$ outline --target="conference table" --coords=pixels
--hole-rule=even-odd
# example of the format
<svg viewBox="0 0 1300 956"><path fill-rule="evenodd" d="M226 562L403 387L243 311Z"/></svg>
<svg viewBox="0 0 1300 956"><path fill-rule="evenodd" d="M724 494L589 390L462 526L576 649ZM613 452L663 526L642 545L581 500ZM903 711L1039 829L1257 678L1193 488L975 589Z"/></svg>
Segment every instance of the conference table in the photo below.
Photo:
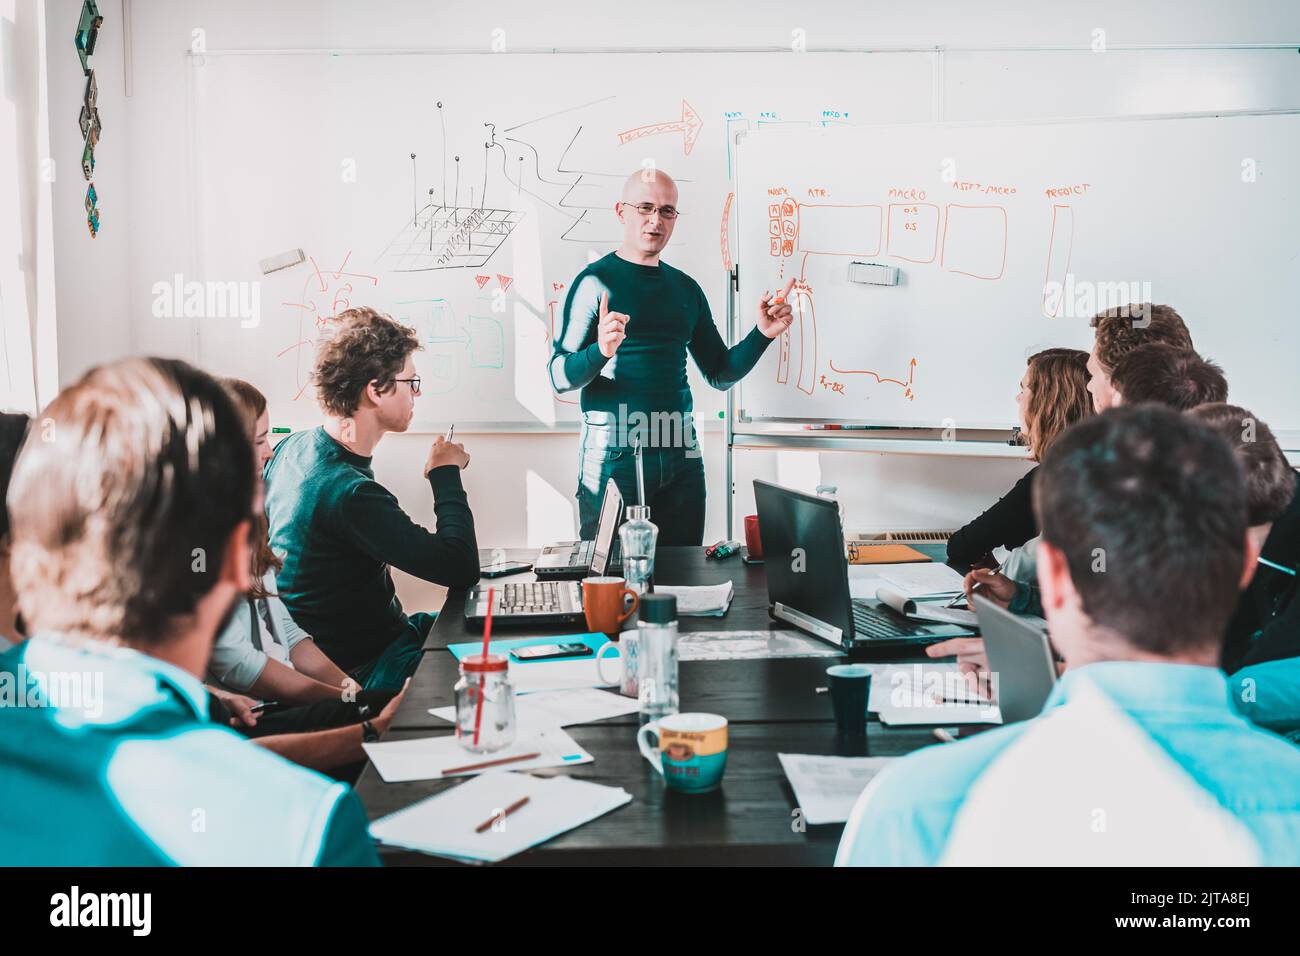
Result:
<svg viewBox="0 0 1300 956"><path fill-rule="evenodd" d="M825 668L846 658L834 657L681 661L680 666L680 710L719 713L729 720L729 755L722 787L710 793L690 795L672 792L636 748L637 713L565 729L594 759L593 763L536 773L564 773L593 782L622 788L632 795L631 803L509 860L506 865L830 865L833 860L843 825L803 826L795 796L778 759L778 753L854 756L898 756L937 742L930 727L888 728L871 717L865 741L837 736L828 694L817 692L826 686ZM791 631L788 625L770 619L763 565L746 565L738 556L720 561L706 558L700 547L663 547L656 553L655 584L696 585L733 581L734 598L726 617L680 617L680 632ZM429 714L429 709L451 705L459 665L447 645L481 639L481 627L470 627L464 619L465 590L452 590L427 637L423 655L384 741L451 734L452 725ZM426 798L465 779L386 783L368 763L355 786L371 821ZM380 847L385 865L453 865L449 861L405 849ZM494 629L494 638L571 634L586 627L571 625L522 631ZM507 551L506 560L533 561L536 549ZM501 557L501 551L482 551L482 565ZM531 581L527 574L496 581ZM930 556L943 561L941 545Z"/></svg>

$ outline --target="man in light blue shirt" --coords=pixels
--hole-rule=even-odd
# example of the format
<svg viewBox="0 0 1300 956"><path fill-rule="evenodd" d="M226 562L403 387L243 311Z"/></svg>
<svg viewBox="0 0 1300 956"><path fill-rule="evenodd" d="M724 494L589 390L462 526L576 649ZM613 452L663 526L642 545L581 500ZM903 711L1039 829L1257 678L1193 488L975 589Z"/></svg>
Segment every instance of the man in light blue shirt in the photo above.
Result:
<svg viewBox="0 0 1300 956"><path fill-rule="evenodd" d="M348 787L294 765L208 720L207 694L201 682L215 637L250 579L249 528L258 497L252 447L230 398L215 380L180 361L132 358L92 370L53 401L21 452L7 496L12 528L11 572L23 616L34 636L0 655L0 865L374 865L378 861L360 803Z"/></svg>
<svg viewBox="0 0 1300 956"><path fill-rule="evenodd" d="M1236 713L1228 681L1217 666L1224 627L1254 561L1241 467L1223 439L1198 422L1155 405L1114 409L1073 427L1049 450L1035 485L1035 505L1043 535L1038 551L1038 580L1053 641L1070 665L1039 717L956 744L932 747L900 760L876 778L859 799L843 835L837 865L1007 864L1012 865L1300 865L1300 750Z"/></svg>

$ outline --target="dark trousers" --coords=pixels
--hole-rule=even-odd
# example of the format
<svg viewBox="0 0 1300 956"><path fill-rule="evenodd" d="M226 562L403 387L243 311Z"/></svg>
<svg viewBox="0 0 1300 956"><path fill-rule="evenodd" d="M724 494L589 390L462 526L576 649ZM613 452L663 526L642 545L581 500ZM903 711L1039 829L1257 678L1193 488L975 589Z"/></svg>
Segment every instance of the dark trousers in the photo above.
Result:
<svg viewBox="0 0 1300 956"><path fill-rule="evenodd" d="M275 735L329 730L357 724L375 718L396 695L397 690L363 690L357 693L355 701L329 700L306 705L295 706L260 714L256 726L248 727L240 723L232 728L249 739ZM231 714L215 695L209 694L209 713L211 721L226 727L231 727ZM359 763L331 768L327 773L331 777L350 784L355 782L365 764Z"/></svg>
<svg viewBox="0 0 1300 956"><path fill-rule="evenodd" d="M651 510L651 520L659 529L657 546L701 545L704 533L706 492L702 454L692 425L686 424L680 443L647 447L643 444L642 455L646 498ZM627 504L639 504L635 452L613 422L599 421L589 412L583 430L580 453L579 482L576 496L579 507L580 537L585 540L594 540L605 483L612 477Z"/></svg>
<svg viewBox="0 0 1300 956"><path fill-rule="evenodd" d="M255 727L237 727L240 733L251 738L280 734L298 733L332 729L359 723L377 716L396 694L396 690L362 690L357 693L355 701L329 700L272 711L261 715Z"/></svg>
<svg viewBox="0 0 1300 956"><path fill-rule="evenodd" d="M407 626L385 649L377 659L351 670L350 675L367 690L385 690L400 691L407 678L412 676L420 661L424 642L436 618L436 613L417 612L408 616Z"/></svg>

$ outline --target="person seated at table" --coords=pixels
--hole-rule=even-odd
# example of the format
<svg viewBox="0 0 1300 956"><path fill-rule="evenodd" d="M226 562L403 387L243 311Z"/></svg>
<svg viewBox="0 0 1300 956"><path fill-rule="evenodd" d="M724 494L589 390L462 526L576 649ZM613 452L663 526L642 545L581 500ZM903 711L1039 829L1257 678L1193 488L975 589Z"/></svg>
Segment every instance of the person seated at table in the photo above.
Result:
<svg viewBox="0 0 1300 956"><path fill-rule="evenodd" d="M1068 427L1091 413L1086 365L1088 354L1076 349L1052 348L1030 355L1016 398L1020 422L1020 442L1028 446L1030 460L1038 462L1058 436ZM952 535L947 546L947 562L960 567L967 567L986 561L995 547L1013 548L1023 544L1038 533L1030 498L1035 467L1025 474L1008 493L992 506Z"/></svg>
<svg viewBox="0 0 1300 956"><path fill-rule="evenodd" d="M377 740L386 730L401 699L395 690L364 690L336 666L294 621L275 592L274 573L282 563L268 545L265 516L259 498L252 529L252 573L249 593L235 604L229 622L218 634L208 666L209 689L220 703L212 705L213 718L300 765L331 773L339 779L354 780L364 765L363 743ZM271 457L269 413L264 395L250 383L235 378L223 381L241 413L253 444L257 476ZM260 708L264 701L271 701L269 712Z"/></svg>
<svg viewBox="0 0 1300 956"><path fill-rule="evenodd" d="M415 331L369 308L354 308L338 315L335 335L319 352L313 376L326 423L281 440L265 472L271 547L285 562L277 575L278 593L296 622L313 636L325 653L366 688L397 689L416 667L434 615L405 613L395 591L390 566L447 587L469 587L479 580L479 564L474 522L459 472L470 462L462 445L437 436L422 469L434 497L437 532L431 532L410 520L393 494L375 480L372 455L383 435L408 429L421 387L412 356L420 346Z"/></svg>
<svg viewBox="0 0 1300 956"><path fill-rule="evenodd" d="M7 497L12 526L11 572L22 614L33 636L0 656L0 673L24 694L27 706L0 707L0 865L377 865L361 803L347 787L299 767L208 721L208 698L201 681L217 630L250 582L248 536L256 495L253 450L234 404L217 380L179 360L135 357L93 369L58 395L41 416L56 441L34 429L19 455Z"/></svg>
<svg viewBox="0 0 1300 956"><path fill-rule="evenodd" d="M1227 401L1228 385L1221 369L1192 351L1162 344L1147 344L1132 350L1119 359L1110 377L1110 400L1113 407L1139 401L1154 402L1182 412L1206 403ZM1018 614L1042 615L1034 559L1037 540L1037 536L1012 552L1000 568L974 568L966 574L964 585L968 600L977 587L983 597ZM957 638L929 646L926 653L933 658L956 655L963 669L981 669L984 643L978 638Z"/></svg>
<svg viewBox="0 0 1300 956"><path fill-rule="evenodd" d="M1252 575L1227 626L1221 665L1230 675L1248 666L1300 656L1300 601L1297 597L1297 573L1300 568L1300 474L1292 468L1269 426L1242 407L1217 403L1199 406L1188 413L1220 434L1234 449L1245 470L1249 498L1251 532L1260 553Z"/></svg>
<svg viewBox="0 0 1300 956"><path fill-rule="evenodd" d="M0 654L24 638L24 626L17 608L17 599L13 589L10 573L10 543L8 514L6 509L0 507ZM15 461L30 425L30 416L20 413L0 413L0 501L6 496Z"/></svg>
<svg viewBox="0 0 1300 956"><path fill-rule="evenodd" d="M1185 412L1201 403L1227 401L1228 384L1221 368L1192 350L1157 343L1140 346L1119 359L1110 375L1113 405L1154 402Z"/></svg>
<svg viewBox="0 0 1300 956"><path fill-rule="evenodd" d="M1035 487L1035 507L1043 527L1037 570L1049 627L1069 666L1039 716L953 744L933 746L895 761L868 784L851 814L836 856L839 865L1193 865L1300 865L1300 749L1247 721L1234 710L1227 679L1218 666L1224 628L1257 556L1248 528L1248 498L1241 468L1227 442L1201 422L1162 407L1146 405L1113 409L1071 428L1048 452Z"/></svg>
<svg viewBox="0 0 1300 956"><path fill-rule="evenodd" d="M210 681L227 690L291 704L305 704L320 701L338 701L360 689L314 642L309 634L296 624L275 591L275 574L284 563L270 548L264 514L255 514L252 532L252 581L247 598L236 603L231 620L218 635L209 664ZM269 440L269 412L265 396L252 384L235 378L223 381L242 413L253 439L258 476L273 455Z"/></svg>
<svg viewBox="0 0 1300 956"><path fill-rule="evenodd" d="M1101 412L1115 405L1114 391L1111 385L1111 373L1122 357L1142 345L1164 344L1181 349L1194 349L1192 338L1181 316L1170 305L1144 303L1116 307L1099 313L1090 320L1096 336L1088 359L1089 389L1095 411Z"/></svg>

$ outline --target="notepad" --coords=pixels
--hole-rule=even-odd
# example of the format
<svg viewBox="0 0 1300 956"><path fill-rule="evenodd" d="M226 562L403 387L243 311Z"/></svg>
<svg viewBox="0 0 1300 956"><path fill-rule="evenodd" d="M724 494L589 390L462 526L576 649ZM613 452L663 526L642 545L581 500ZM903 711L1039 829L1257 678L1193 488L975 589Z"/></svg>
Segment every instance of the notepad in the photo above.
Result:
<svg viewBox="0 0 1300 956"><path fill-rule="evenodd" d="M963 591L963 577L944 564L932 562L894 565L880 568L877 573L884 583L896 592L910 599L918 599L951 596Z"/></svg>
<svg viewBox="0 0 1300 956"><path fill-rule="evenodd" d="M846 822L858 798L871 780L894 758L884 757L844 757L778 753L778 757L793 790L804 820L808 825L817 825Z"/></svg>
<svg viewBox="0 0 1300 956"><path fill-rule="evenodd" d="M1002 723L1000 711L995 703L981 699L970 687L956 662L940 663L875 665L867 711L877 713L882 724L894 726L929 725L992 724Z"/></svg>
<svg viewBox="0 0 1300 956"><path fill-rule="evenodd" d="M979 625L975 612L965 609L945 607L942 602L917 601L900 594L888 585L881 585L876 592L876 598L882 603L908 618L916 620L954 624L974 628Z"/></svg>
<svg viewBox="0 0 1300 956"><path fill-rule="evenodd" d="M370 835L383 844L460 860L498 862L584 824L629 803L632 798L625 790L564 777L540 778L521 773L490 771L371 823ZM516 803L525 796L529 802L509 816L501 817L502 810ZM497 822L480 834L475 829L495 817Z"/></svg>
<svg viewBox="0 0 1300 956"><path fill-rule="evenodd" d="M557 726L550 726L522 736L512 745L492 753L478 754L467 751L454 735L364 744L363 748L384 781L394 783L480 773L487 770L461 770L456 773L447 773L464 767L531 753L539 753L538 757L509 764L504 769L521 771L590 763L594 759L564 731Z"/></svg>
<svg viewBox="0 0 1300 956"><path fill-rule="evenodd" d="M734 584L728 580L716 585L692 586L656 586L655 593L662 595L671 595L677 598L677 612L679 616L701 616L722 617L727 613L734 595Z"/></svg>

